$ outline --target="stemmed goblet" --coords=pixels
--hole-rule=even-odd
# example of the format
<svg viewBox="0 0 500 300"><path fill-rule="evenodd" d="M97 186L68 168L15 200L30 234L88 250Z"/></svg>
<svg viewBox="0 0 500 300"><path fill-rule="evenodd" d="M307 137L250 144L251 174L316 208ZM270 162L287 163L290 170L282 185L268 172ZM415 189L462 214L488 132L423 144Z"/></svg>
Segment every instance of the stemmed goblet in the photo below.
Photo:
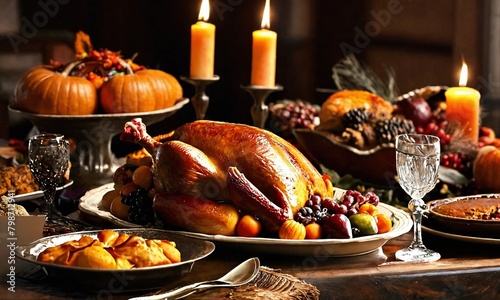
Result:
<svg viewBox="0 0 500 300"><path fill-rule="evenodd" d="M47 133L31 137L28 142L28 152L29 166L36 183L40 186L44 193L47 213L46 220L47 223L55 223L62 218L62 214L57 210L54 203L57 187L60 186L64 179L64 176L69 166L70 152L70 146L68 140L64 139L64 135Z"/></svg>
<svg viewBox="0 0 500 300"><path fill-rule="evenodd" d="M440 260L440 254L425 247L422 241L421 227L422 215L429 210L422 198L435 187L438 180L438 173L440 158L440 141L438 137L432 135L414 134L403 134L396 137L396 166L399 182L404 191L412 198L408 205L409 210L412 212L414 223L414 235L413 240L409 246L396 252L396 258L405 261L416 262L421 261L430 262Z"/></svg>

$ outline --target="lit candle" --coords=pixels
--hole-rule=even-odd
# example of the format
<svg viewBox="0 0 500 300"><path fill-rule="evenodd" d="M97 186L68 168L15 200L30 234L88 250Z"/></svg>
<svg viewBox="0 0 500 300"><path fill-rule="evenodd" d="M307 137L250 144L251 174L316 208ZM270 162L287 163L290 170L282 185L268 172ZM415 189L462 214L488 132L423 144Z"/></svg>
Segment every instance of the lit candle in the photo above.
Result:
<svg viewBox="0 0 500 300"><path fill-rule="evenodd" d="M269 30L270 26L270 1L266 0L266 2L261 25L261 29L253 32L252 57L251 85L274 87L275 85L276 59L277 36L276 32Z"/></svg>
<svg viewBox="0 0 500 300"><path fill-rule="evenodd" d="M467 65L463 62L459 83L459 87L453 87L448 89L445 93L446 101L447 105L446 114L448 122L453 126L453 123L463 131L463 136L475 144L478 140L480 121L480 93L476 90L472 88L466 87L468 71Z"/></svg>
<svg viewBox="0 0 500 300"><path fill-rule="evenodd" d="M199 17L199 21L191 26L191 54L190 77L195 78L212 78L214 75L214 60L215 38L215 25L208 23L209 13L210 9L209 4L209 0L203 0L200 8Z"/></svg>

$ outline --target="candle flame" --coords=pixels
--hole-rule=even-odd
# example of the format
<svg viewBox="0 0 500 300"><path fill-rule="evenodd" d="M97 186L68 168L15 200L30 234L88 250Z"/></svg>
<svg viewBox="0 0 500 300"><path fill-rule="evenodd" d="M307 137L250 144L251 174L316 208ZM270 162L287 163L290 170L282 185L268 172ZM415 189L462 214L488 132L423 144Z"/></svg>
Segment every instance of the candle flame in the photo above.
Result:
<svg viewBox="0 0 500 300"><path fill-rule="evenodd" d="M468 77L468 67L466 63L464 61L462 64L461 74L460 72L459 86L466 86Z"/></svg>
<svg viewBox="0 0 500 300"><path fill-rule="evenodd" d="M208 22L210 11L209 0L202 0L202 1L199 14L198 19L206 22L207 20Z"/></svg>
<svg viewBox="0 0 500 300"><path fill-rule="evenodd" d="M266 0L261 26L261 28L264 28L269 29L270 27L270 0Z"/></svg>

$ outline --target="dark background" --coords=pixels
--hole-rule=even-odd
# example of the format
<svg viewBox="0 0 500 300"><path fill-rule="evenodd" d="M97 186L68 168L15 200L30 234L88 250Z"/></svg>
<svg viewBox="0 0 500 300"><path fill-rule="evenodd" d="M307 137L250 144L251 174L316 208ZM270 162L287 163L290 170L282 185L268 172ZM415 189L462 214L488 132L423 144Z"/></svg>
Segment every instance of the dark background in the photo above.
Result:
<svg viewBox="0 0 500 300"><path fill-rule="evenodd" d="M148 67L160 69L170 73L177 77L189 74L190 36L190 26L197 21L201 0L165 1L93 1L85 1L71 0L68 4L60 5L60 10L44 29L74 32L81 30L90 35L94 47L121 51L124 57L130 57L135 53L139 53L135 61ZM215 73L221 77L220 81L208 87L208 93L211 99L207 114L208 119L247 123L251 122L250 111L252 100L249 94L241 89L240 85L250 83L251 51L251 39L252 31L259 29L265 1L233 0L212 1L210 22L216 25L216 42ZM352 14L348 23L342 22L346 11L337 11L332 1L320 1L323 9L333 13L325 18L326 34L323 41L316 41L316 36L307 32L308 36L294 39L287 28L291 23L300 24L313 16L300 16L294 20L290 19L290 3L283 1L272 1L272 22L271 29L278 32L278 49L276 82L284 86L284 91L270 97L277 99L285 97L300 98L315 102L317 96L314 85L332 87L331 66L343 56L339 51L331 51L327 56L322 47L313 47L318 42L326 47L340 37L336 33L352 26L357 14ZM33 1L22 1L22 15L33 16L40 8ZM186 97L191 97L195 90L188 84L182 82ZM315 57L328 57L318 64ZM191 108L189 112L194 119L194 112Z"/></svg>
<svg viewBox="0 0 500 300"><path fill-rule="evenodd" d="M440 1L424 0L418 1L404 0L342 1L320 0L271 0L271 29L278 32L278 43L276 83L284 87L283 91L274 93L268 98L268 103L284 99L301 99L320 105L330 94L318 92L318 88L335 88L332 78L332 66L344 56L341 49L342 43L353 45L360 40L359 33L374 30L356 56L371 67L385 80L385 67L393 67L401 93L428 85L456 85L462 56L468 61L471 77L468 85L478 87L478 79L483 75L486 62L482 59L485 1L444 0ZM148 67L164 70L178 78L189 73L190 26L197 21L201 0L153 0L147 1L125 0L87 1L81 0L51 1L46 2L57 3L57 9L29 45L22 45L21 51L33 51L37 49L33 44L40 45L46 62L51 58L70 57L61 53L61 47L47 47L47 45L62 44L72 49L74 35L79 29L90 35L94 47L120 51L126 58L138 53L135 61ZM250 110L253 98L239 86L250 83L251 32L260 28L264 0L211 0L210 22L216 25L215 72L221 79L206 89L210 100L206 119L252 124ZM183 109L167 120L151 127L152 134L163 133L195 118L194 108L187 104ZM20 17L30 20L43 9L38 1L19 0ZM181 81L185 97L190 98L194 92L193 86ZM398 7L398 13L386 13L394 4ZM3 49L8 52L8 46L3 38Z"/></svg>

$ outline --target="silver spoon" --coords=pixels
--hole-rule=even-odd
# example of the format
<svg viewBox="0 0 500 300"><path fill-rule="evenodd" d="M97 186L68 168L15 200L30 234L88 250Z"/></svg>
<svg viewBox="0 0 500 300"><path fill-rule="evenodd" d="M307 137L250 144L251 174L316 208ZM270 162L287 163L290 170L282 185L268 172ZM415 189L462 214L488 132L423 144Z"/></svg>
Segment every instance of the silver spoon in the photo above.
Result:
<svg viewBox="0 0 500 300"><path fill-rule="evenodd" d="M165 293L154 295L130 298L129 300L149 300L172 299L180 299L199 291L219 287L226 287L224 288L240 286L248 283L254 279L258 273L260 266L260 260L256 257L247 260L234 268L221 278L214 280L199 282L191 284L165 292Z"/></svg>

